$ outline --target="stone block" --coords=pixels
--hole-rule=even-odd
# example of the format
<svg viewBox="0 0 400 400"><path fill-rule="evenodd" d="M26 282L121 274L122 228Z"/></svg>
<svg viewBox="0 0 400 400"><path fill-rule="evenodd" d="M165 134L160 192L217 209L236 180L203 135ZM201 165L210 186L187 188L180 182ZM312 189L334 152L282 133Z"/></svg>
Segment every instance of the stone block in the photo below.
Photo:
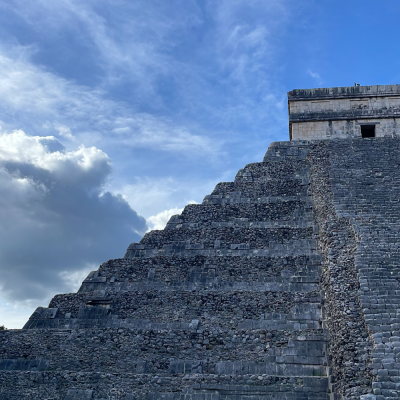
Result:
<svg viewBox="0 0 400 400"><path fill-rule="evenodd" d="M90 389L85 390L77 389L69 389L65 398L65 400L87 400L92 399L93 390L88 390Z"/></svg>

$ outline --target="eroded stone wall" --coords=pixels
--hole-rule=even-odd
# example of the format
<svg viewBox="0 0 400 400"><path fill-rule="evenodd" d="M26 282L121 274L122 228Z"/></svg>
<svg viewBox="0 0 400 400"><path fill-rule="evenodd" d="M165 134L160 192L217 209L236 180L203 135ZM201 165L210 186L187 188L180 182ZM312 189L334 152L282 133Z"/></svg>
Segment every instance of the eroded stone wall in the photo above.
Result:
<svg viewBox="0 0 400 400"><path fill-rule="evenodd" d="M310 140L331 139L333 140L342 139L361 138L361 125L370 124L375 124L375 137L386 137L391 138L400 136L400 118L366 118L364 119L332 120L328 120L301 122L293 122L291 127L292 133L292 140Z"/></svg>
<svg viewBox="0 0 400 400"><path fill-rule="evenodd" d="M314 203L314 210L319 232L319 248L323 258L321 284L325 296L324 305L325 316L324 323L329 332L328 351L329 355L330 377L333 392L352 399L359 399L361 395L372 392L371 355L372 343L369 330L365 321L365 317L359 294L360 285L358 273L355 263L355 256L360 239L355 231L350 219L338 215L335 205L331 179L332 172L331 155L327 142L321 142L313 145L310 153L311 163L311 178Z"/></svg>
<svg viewBox="0 0 400 400"><path fill-rule="evenodd" d="M399 171L400 157L400 141L396 139L381 139L352 140L342 145L337 142L327 142L327 151L330 155L331 165L330 172L334 207L339 218L344 218L350 221L359 239L355 256L355 264L360 283L359 294L368 330L373 339L370 368L373 379L373 387L377 400L400 397L400 267L399 223L400 213L400 175Z"/></svg>
<svg viewBox="0 0 400 400"><path fill-rule="evenodd" d="M362 86L316 89L294 90L288 93L288 100L290 131L290 140L302 140L347 139L361 137L360 125L375 124L375 137L394 137L399 135L400 99L400 85L382 86Z"/></svg>

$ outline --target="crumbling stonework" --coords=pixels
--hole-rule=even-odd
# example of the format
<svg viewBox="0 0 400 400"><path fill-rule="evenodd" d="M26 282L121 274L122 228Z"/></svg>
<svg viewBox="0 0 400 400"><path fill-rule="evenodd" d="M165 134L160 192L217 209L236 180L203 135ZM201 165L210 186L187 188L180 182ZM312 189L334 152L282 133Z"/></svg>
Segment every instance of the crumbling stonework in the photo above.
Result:
<svg viewBox="0 0 400 400"><path fill-rule="evenodd" d="M319 230L319 246L323 259L323 265L321 283L325 298L324 305L325 315L324 322L329 332L328 348L330 371L331 392L344 394L349 398L353 397L357 398L361 395L370 391L372 380L370 364L372 344L367 328L359 294L360 285L355 264L355 254L360 240L353 227L349 218L339 217L334 206L334 196L331 186L330 176L332 169L329 152L326 143L320 142L313 146L310 156L313 160L311 177L314 203L314 210Z"/></svg>
<svg viewBox="0 0 400 400"><path fill-rule="evenodd" d="M395 139L368 139L348 141L342 146L334 142L327 142L327 149L331 156L331 168L330 175L334 197L334 206L339 217L349 219L359 238L355 261L360 286L359 290L360 300L369 334L373 337L374 346L371 353L372 360L369 366L373 377L373 388L377 399L400 397L400 359L398 355L400 351L399 298L399 239L400 191L398 169L398 164L400 157L400 142Z"/></svg>

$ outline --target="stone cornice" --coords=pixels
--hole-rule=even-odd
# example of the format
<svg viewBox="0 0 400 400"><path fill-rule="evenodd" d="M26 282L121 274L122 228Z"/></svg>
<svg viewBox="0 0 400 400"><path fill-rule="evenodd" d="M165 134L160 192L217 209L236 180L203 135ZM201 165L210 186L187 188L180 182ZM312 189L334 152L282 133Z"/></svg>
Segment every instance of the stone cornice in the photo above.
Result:
<svg viewBox="0 0 400 400"><path fill-rule="evenodd" d="M318 112L314 111L308 112L307 111L299 113L291 113L289 116L289 122L297 122L318 121L341 120L367 119L384 118L400 118L400 107L395 107L387 109L388 108L383 108L379 110L358 109L335 111L322 111Z"/></svg>
<svg viewBox="0 0 400 400"><path fill-rule="evenodd" d="M289 92L288 93L288 100L293 101L327 99L352 98L379 97L383 97L400 96L400 85L375 85L371 86L361 86L339 87L326 88L304 89L295 89Z"/></svg>

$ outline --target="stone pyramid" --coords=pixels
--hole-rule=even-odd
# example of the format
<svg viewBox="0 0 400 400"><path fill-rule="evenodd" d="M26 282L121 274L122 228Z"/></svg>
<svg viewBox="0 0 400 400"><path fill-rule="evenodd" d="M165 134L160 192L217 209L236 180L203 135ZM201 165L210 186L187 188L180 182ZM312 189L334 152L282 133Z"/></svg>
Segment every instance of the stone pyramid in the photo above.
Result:
<svg viewBox="0 0 400 400"><path fill-rule="evenodd" d="M188 205L180 215L172 217L164 230L150 232L138 243L131 244L124 258L106 262L88 276L77 293L58 295L51 300L48 308L39 307L22 330L7 331L0 336L5 342L0 363L2 384L0 398L15 399L193 399L243 398L266 399L327 399L328 383L327 375L326 336L322 326L320 277L321 273L321 257L317 250L315 220L309 187L310 165L307 159L309 148L288 142L272 145L263 162L248 165L238 173L235 182L221 183L201 204Z"/></svg>
<svg viewBox="0 0 400 400"><path fill-rule="evenodd" d="M260 163L250 164L238 172L234 182L222 183L200 204L188 205L180 215L172 217L164 230L148 232L141 241L130 245L124 258L108 261L88 276L77 293L55 295L48 308L38 307L22 330L0 331L0 399L78 400L82 399L155 400L324 400L347 399L378 400L400 398L400 253L399 249L400 183L400 142L398 137L361 137L336 140L297 140L273 143Z"/></svg>

